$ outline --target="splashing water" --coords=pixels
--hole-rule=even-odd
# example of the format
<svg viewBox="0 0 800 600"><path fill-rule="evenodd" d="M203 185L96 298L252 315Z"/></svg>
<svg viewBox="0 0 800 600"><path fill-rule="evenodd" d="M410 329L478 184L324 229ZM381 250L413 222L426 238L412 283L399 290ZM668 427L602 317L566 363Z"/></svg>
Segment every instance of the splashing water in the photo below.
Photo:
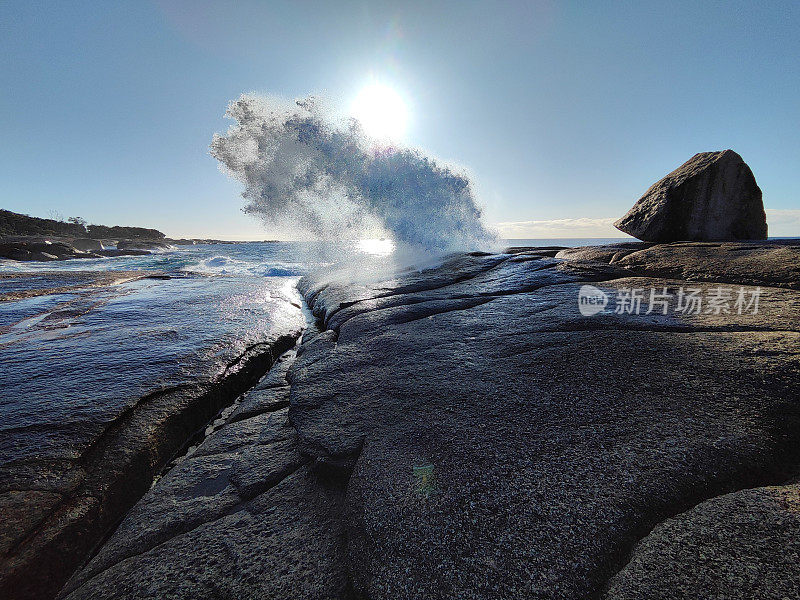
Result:
<svg viewBox="0 0 800 600"><path fill-rule="evenodd" d="M244 95L229 105L226 115L238 122L224 135L214 135L210 153L218 159L226 172L244 184L245 212L258 216L269 226L291 231L297 237L311 236L326 239L391 236L395 242L435 251L475 249L493 244L495 237L484 226L468 177L414 149L379 145L365 135L356 120L339 123L325 116L317 101L312 98L291 102L254 95Z"/></svg>

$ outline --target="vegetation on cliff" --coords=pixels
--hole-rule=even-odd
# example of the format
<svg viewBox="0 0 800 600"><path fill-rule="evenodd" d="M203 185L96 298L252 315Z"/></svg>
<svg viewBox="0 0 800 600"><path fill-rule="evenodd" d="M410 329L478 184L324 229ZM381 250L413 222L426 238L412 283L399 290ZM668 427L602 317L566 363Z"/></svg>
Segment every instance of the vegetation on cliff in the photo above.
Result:
<svg viewBox="0 0 800 600"><path fill-rule="evenodd" d="M155 229L136 227L93 225L85 225L82 219L76 218L71 219L67 222L59 220L34 217L0 209L0 237L7 236L40 235L102 238L151 239L165 239L165 234Z"/></svg>

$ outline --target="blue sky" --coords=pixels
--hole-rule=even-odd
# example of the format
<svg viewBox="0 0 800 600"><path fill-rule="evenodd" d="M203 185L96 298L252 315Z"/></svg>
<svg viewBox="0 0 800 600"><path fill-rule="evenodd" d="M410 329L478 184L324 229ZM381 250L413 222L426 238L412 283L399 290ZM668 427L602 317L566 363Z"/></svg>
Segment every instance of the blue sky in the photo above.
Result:
<svg viewBox="0 0 800 600"><path fill-rule="evenodd" d="M800 235L800 2L393 2L36 2L6 1L0 4L0 207L44 217L53 211L98 223L155 226L170 235L255 239L270 237L260 224L240 212L239 185L219 172L207 149L212 135L230 124L222 117L228 101L247 91L295 97L317 92L345 105L373 77L392 85L410 104L407 142L470 170L489 223L503 223L503 232L514 237L613 236L609 221L624 214L649 185L699 151L733 148L750 164L763 191L772 235Z"/></svg>

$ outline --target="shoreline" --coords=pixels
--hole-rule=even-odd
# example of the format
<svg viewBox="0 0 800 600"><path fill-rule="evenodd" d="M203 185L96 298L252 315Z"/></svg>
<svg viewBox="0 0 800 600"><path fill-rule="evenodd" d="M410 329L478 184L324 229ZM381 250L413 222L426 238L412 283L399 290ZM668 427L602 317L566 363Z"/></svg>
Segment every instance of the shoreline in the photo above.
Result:
<svg viewBox="0 0 800 600"><path fill-rule="evenodd" d="M658 524L693 510L739 489L787 481L797 473L799 437L789 400L797 390L798 355L797 273L793 270L800 244L643 244L634 248L516 249L513 255L462 254L429 271L399 275L395 282L351 284L305 277L299 286L322 331L306 335L290 368L242 398L256 408L214 429L197 448L148 491L90 563L74 577L64 592L69 599L101 597L120 589L132 595L203 595L221 584L236 594L320 598L439 596L484 588L619 599L634 582L624 576L629 555L642 562L634 547ZM577 287L588 282L608 290L632 284L712 286L723 284L764 287L764 314L724 319L702 314L682 320L658 315L585 317L575 314ZM555 568L562 574L555 580L530 579L502 548L533 548L542 555L526 568ZM227 544L240 575L221 564L209 569L197 560L207 551L220 558L218 543ZM463 508L464 498L518 523L512 529L484 519L488 513ZM732 384L740 387L748 418L738 419L743 407L724 398ZM421 484L411 468L424 464L433 469L433 484ZM443 580L433 565L456 560L447 570L464 580ZM575 535L589 537L572 551L561 545ZM665 579L684 562L657 564ZM555 538L542 537L541 522L560 532ZM513 561L495 574L486 561ZM751 536L740 542L758 548L759 540ZM293 568L278 568L290 555Z"/></svg>
<svg viewBox="0 0 800 600"><path fill-rule="evenodd" d="M289 293L284 280L211 278L201 274L170 277L155 271L47 271L10 276L10 293L20 300L3 302L2 343L5 421L0 431L0 507L5 518L0 530L0 596L11 598L53 598L74 569L82 565L109 532L149 488L152 480L198 430L266 373L281 353L295 345L304 323L296 293ZM261 301L250 307L213 307L216 298L237 301L237 294L259 296Z"/></svg>

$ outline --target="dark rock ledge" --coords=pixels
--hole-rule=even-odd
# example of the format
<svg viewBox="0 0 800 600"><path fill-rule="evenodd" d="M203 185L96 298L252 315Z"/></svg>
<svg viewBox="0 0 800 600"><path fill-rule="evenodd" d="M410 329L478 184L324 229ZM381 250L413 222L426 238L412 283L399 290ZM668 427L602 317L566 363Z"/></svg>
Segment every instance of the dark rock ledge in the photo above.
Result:
<svg viewBox="0 0 800 600"><path fill-rule="evenodd" d="M164 466L198 430L203 428L219 411L244 391L253 386L270 367L277 356L293 346L300 335L300 329L285 331L250 347L230 363L222 375L212 382L190 384L158 391L142 398L110 424L103 434L75 461L69 464L49 464L34 460L11 463L0 469L0 507L3 517L0 530L0 598L16 599L53 598L76 568L84 564L101 541L146 491Z"/></svg>
<svg viewBox="0 0 800 600"><path fill-rule="evenodd" d="M0 303L6 301L12 301L46 295L73 293L79 293L84 290L94 288L121 284L142 279L171 279L173 275L157 271L40 271L34 274L27 272L0 272Z"/></svg>
<svg viewBox="0 0 800 600"><path fill-rule="evenodd" d="M0 259L10 259L18 261L34 261L45 262L74 259L85 259L134 255L135 256L150 255L150 249L170 247L162 242L151 242L149 247L147 242L131 243L127 246L121 245L116 248L105 249L98 240L84 239L52 242L48 240L28 240L0 239Z"/></svg>
<svg viewBox="0 0 800 600"><path fill-rule="evenodd" d="M332 276L302 280L301 289L323 332L306 336L292 365L290 356L234 408L200 446L144 496L97 555L63 590L66 598L591 598L674 598L783 597L797 588L798 486L782 484L797 474L800 457L800 245L761 242L663 245L635 244L573 250L518 248L504 255L456 255L434 270L394 274L384 282L344 283ZM720 286L762 287L758 314L578 314L577 295L584 282L613 294L624 288L696 287L707 293Z"/></svg>

